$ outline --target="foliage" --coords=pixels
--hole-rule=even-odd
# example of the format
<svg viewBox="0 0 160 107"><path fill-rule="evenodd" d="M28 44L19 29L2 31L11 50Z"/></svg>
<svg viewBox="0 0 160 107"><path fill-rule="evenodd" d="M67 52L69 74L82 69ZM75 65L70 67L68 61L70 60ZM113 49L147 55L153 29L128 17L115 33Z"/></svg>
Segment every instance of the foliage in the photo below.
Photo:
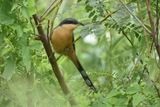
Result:
<svg viewBox="0 0 160 107"><path fill-rule="evenodd" d="M152 41L151 36L141 25L124 7L118 0L78 0L76 1L72 0L68 3L64 1L56 15L54 10L42 23L43 27L47 30L47 19L52 19L54 14L56 18L54 25L55 27L59 22L60 20L69 17L74 17L86 24L84 27L80 27L74 32L76 37L80 36L83 38L76 43L76 50L81 63L87 71L87 72L98 89L98 93L91 93L85 85L79 73L70 61L65 56L61 57L58 61L59 66L64 75L67 84L72 92L80 107L160 107L160 96L157 95L160 93L160 70L159 59L154 46L152 48ZM67 101L67 97L64 96L56 79L51 70L51 68L42 44L34 39L36 34L31 16L35 13L41 15L50 3L49 1L44 2L43 0L1 0L0 3L0 107L53 107L53 105L56 107L69 107L70 105ZM142 0L123 0L132 13L141 20L147 29L151 30L146 9L146 3ZM153 0L151 5L152 9L152 14L155 19L156 14L155 8L156 4Z"/></svg>

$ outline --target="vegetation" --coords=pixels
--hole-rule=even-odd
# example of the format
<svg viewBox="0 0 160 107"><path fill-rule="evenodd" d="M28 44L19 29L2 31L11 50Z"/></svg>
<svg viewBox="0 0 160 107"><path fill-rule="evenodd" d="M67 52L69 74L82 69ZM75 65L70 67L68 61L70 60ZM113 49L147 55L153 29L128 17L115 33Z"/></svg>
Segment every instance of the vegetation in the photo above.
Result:
<svg viewBox="0 0 160 107"><path fill-rule="evenodd" d="M160 48L158 35L159 27L160 3L156 0L54 0L50 0L46 1L42 0L0 0L0 107L68 107L73 106L68 100L71 96L76 102L76 107L160 107ZM41 24L46 35L50 30L57 26L61 20L68 17L72 17L77 19L86 25L83 27L78 27L75 31L75 38L81 38L76 41L76 51L79 59L97 88L99 93L93 93L85 84L79 73L72 63L64 56L59 57L59 55L54 54L57 59L58 66L71 93L65 95L62 90L53 71L42 43L37 38L38 33L37 31L35 22L32 16L34 13L41 17Z"/></svg>

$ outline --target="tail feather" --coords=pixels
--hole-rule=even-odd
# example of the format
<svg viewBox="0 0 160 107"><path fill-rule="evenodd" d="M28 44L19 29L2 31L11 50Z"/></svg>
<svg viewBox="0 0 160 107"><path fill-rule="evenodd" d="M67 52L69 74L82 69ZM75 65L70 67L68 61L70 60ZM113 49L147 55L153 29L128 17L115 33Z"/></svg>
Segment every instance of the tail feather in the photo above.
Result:
<svg viewBox="0 0 160 107"><path fill-rule="evenodd" d="M75 53L73 53L71 57L70 55L69 57L75 65L80 73L82 77L87 85L88 86L93 90L96 92L98 91L96 89L89 77L84 69L78 59Z"/></svg>
<svg viewBox="0 0 160 107"><path fill-rule="evenodd" d="M95 87L89 77L86 72L83 68L78 59L77 60L78 65L77 69L78 69L86 84L92 89L96 92L97 91Z"/></svg>

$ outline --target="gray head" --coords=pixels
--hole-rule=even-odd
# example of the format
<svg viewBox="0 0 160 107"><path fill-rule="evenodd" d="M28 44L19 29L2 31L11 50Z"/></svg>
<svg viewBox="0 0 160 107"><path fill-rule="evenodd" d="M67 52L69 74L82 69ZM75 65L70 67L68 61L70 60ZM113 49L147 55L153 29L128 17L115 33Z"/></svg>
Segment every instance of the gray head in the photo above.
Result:
<svg viewBox="0 0 160 107"><path fill-rule="evenodd" d="M59 25L60 26L67 24L77 25L81 25L84 26L84 24L73 18L67 18L63 20Z"/></svg>

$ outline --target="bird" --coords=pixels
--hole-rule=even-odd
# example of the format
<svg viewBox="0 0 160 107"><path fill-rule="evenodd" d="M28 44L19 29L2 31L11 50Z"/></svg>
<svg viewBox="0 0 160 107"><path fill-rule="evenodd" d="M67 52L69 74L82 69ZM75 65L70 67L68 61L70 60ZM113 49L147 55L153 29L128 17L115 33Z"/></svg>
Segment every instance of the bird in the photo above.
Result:
<svg viewBox="0 0 160 107"><path fill-rule="evenodd" d="M50 39L52 46L55 52L61 55L65 55L66 56L71 60L78 70L79 71L87 86L95 92L97 92L97 89L96 89L88 75L81 64L76 54L76 52L74 40L74 35L73 31L80 25L83 26L85 25L74 18L66 18L60 22L58 26L54 28L51 32Z"/></svg>

